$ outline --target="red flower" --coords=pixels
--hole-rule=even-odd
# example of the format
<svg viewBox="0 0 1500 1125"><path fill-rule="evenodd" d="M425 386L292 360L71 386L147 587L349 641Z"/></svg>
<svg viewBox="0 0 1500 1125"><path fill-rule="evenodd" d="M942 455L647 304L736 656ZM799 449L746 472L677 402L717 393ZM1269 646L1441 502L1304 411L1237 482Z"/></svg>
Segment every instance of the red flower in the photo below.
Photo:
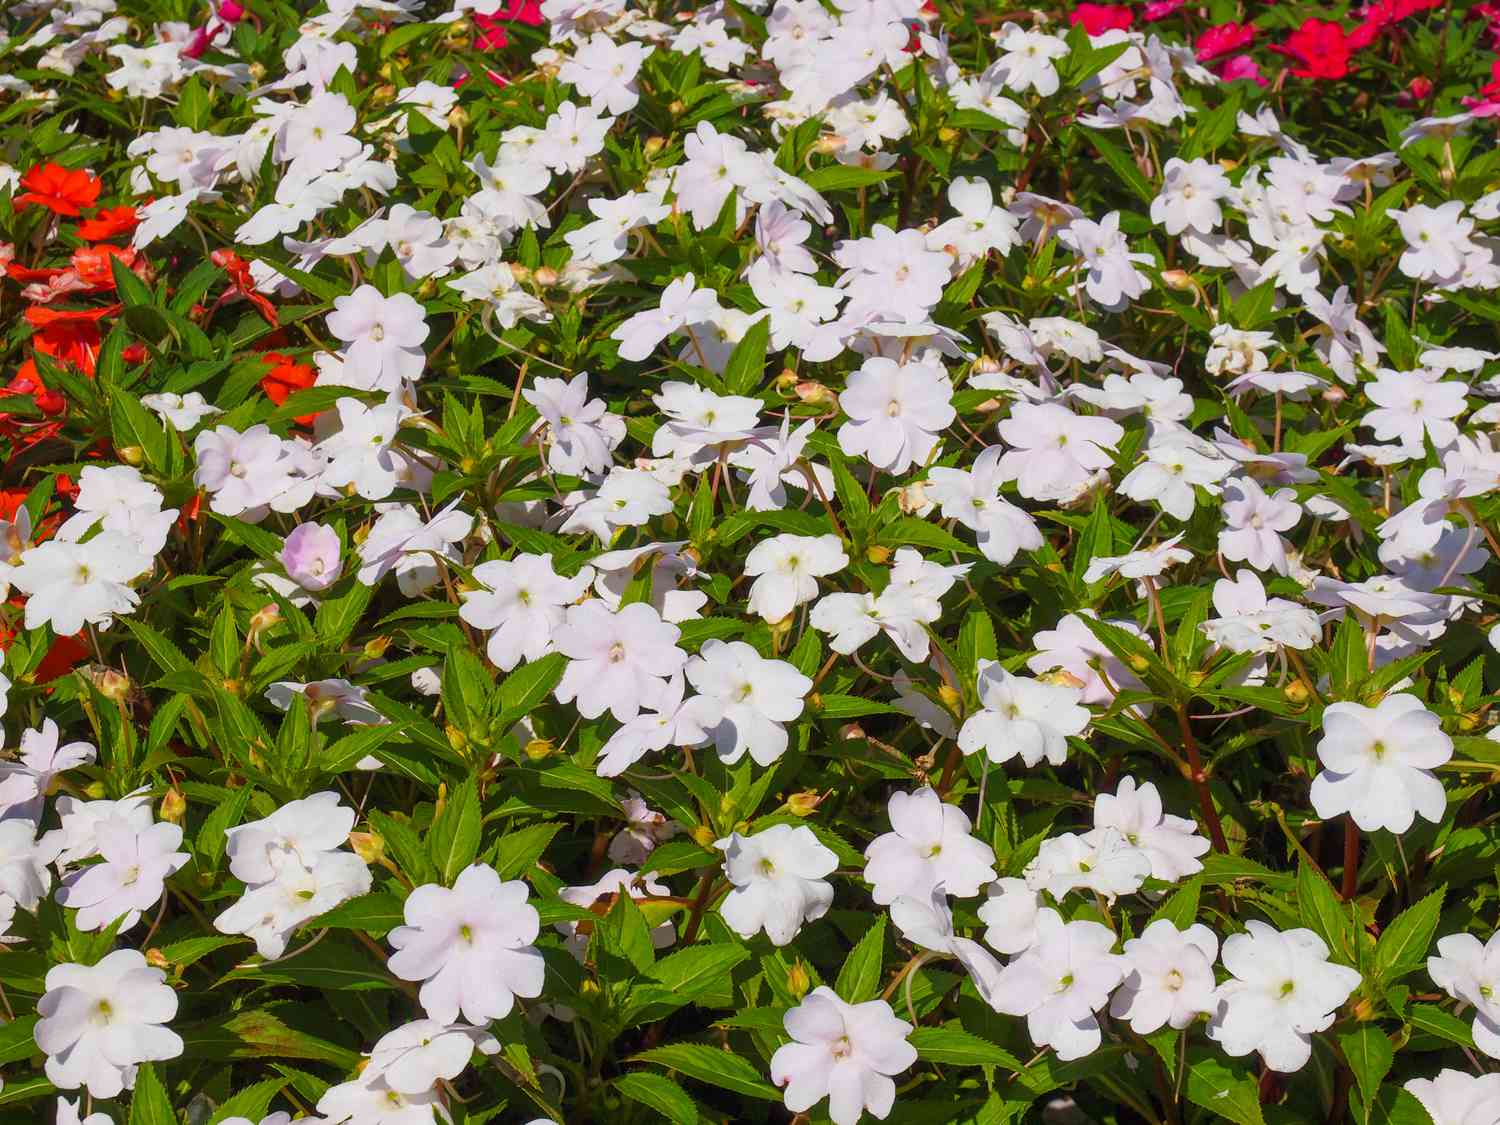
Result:
<svg viewBox="0 0 1500 1125"><path fill-rule="evenodd" d="M47 388L41 378L34 361L28 358L20 366L16 374L4 388L3 394L31 395L44 415L53 416L64 413L66 402L62 395Z"/></svg>
<svg viewBox="0 0 1500 1125"><path fill-rule="evenodd" d="M95 246L77 249L72 256L72 268L81 281L93 289L113 289L115 285L111 263L111 259L118 259L128 269L136 265L136 251L130 247L121 248L107 243L102 243Z"/></svg>
<svg viewBox="0 0 1500 1125"><path fill-rule="evenodd" d="M1201 62L1207 62L1225 55L1240 51L1250 46L1255 39L1255 30L1250 24L1240 24L1231 22L1208 28L1198 38L1195 49L1197 59Z"/></svg>
<svg viewBox="0 0 1500 1125"><path fill-rule="evenodd" d="M90 655L90 650L80 634L56 638L34 673L34 684L45 684L57 679L70 671Z"/></svg>
<svg viewBox="0 0 1500 1125"><path fill-rule="evenodd" d="M1364 44L1352 44L1339 23L1309 18L1281 45L1273 46L1273 50L1301 63L1301 67L1294 67L1291 72L1294 76L1318 79L1336 79L1344 77L1349 73L1350 56L1354 46Z"/></svg>
<svg viewBox="0 0 1500 1125"><path fill-rule="evenodd" d="M1151 0L1145 7L1143 11L1143 18L1145 22L1156 22L1169 17L1186 5L1186 0Z"/></svg>
<svg viewBox="0 0 1500 1125"><path fill-rule="evenodd" d="M90 241L101 241L115 236L133 231L140 221L133 206L127 205L102 209L92 218L81 221L76 229L80 238Z"/></svg>
<svg viewBox="0 0 1500 1125"><path fill-rule="evenodd" d="M1076 5L1069 17L1070 26L1082 24L1088 35L1097 36L1114 29L1125 30L1132 25L1134 17L1133 11L1128 6L1122 5L1099 4L1083 2Z"/></svg>
<svg viewBox="0 0 1500 1125"><path fill-rule="evenodd" d="M17 208L34 203L43 206L59 215L77 217L83 208L94 206L101 191L101 181L84 170L68 170L55 163L48 163L31 169L20 181L20 186L26 189L25 193L17 197L14 202Z"/></svg>
<svg viewBox="0 0 1500 1125"><path fill-rule="evenodd" d="M101 334L98 322L104 317L118 313L120 306L114 305L92 310L59 310L36 306L27 309L25 315L28 322L37 330L31 341L35 349L62 362L70 363L89 375L93 374L101 340Z"/></svg>
<svg viewBox="0 0 1500 1125"><path fill-rule="evenodd" d="M1226 61L1219 70L1219 76L1223 81L1250 80L1262 87L1270 86L1268 80L1262 77L1258 65L1250 55L1242 54L1233 57Z"/></svg>
<svg viewBox="0 0 1500 1125"><path fill-rule="evenodd" d="M282 405L296 392L313 386L317 373L312 365L298 364L289 357L279 353L271 352L263 355L262 359L271 369L261 380L260 385L265 394L278 406ZM315 412L300 416L295 419L299 424L310 425L316 416Z"/></svg>

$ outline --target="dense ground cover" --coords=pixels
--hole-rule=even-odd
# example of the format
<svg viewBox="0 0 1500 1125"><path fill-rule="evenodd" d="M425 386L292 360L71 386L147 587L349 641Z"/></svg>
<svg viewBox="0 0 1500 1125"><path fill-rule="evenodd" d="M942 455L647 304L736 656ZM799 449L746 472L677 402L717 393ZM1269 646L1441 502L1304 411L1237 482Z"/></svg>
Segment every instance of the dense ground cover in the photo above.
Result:
<svg viewBox="0 0 1500 1125"><path fill-rule="evenodd" d="M1037 10L896 0L728 0L702 8L605 0L337 0L333 3L19 0L0 13L0 595L0 921L0 1121L140 1125L606 1122L1375 1122L1500 1123L1496 684L1500 265L1500 7L1389 0L1362 7L1152 3Z"/></svg>

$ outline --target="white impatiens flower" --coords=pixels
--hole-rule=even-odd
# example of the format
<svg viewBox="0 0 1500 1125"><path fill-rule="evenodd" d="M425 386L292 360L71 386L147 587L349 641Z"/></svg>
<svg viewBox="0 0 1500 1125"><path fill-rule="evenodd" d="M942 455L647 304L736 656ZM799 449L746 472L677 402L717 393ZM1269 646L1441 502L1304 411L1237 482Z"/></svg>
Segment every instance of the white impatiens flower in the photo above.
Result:
<svg viewBox="0 0 1500 1125"><path fill-rule="evenodd" d="M428 1019L419 1019L400 1026L380 1038L370 1052L368 1065L361 1075L361 1080L381 1079L393 1090L401 1094L414 1095L426 1093L441 1080L454 1080L466 1069L477 1047L486 1054L496 1054L500 1048L499 1042L481 1028L459 1024L451 1025Z"/></svg>
<svg viewBox="0 0 1500 1125"><path fill-rule="evenodd" d="M771 623L783 620L798 606L817 597L818 589L817 579L841 571L850 564L838 535L812 536L781 534L756 544L746 557L743 573L754 578L748 598L749 609Z"/></svg>
<svg viewBox="0 0 1500 1125"><path fill-rule="evenodd" d="M976 544L986 558L1001 565L1009 565L1020 550L1036 550L1044 544L1041 532L1030 514L1000 496L1000 488L1006 478L1000 467L1003 448L994 445L981 451L968 470L934 466L923 489L927 497L941 506L942 515L976 532Z"/></svg>
<svg viewBox="0 0 1500 1125"><path fill-rule="evenodd" d="M736 832L714 844L725 854L724 871L733 888L719 907L726 924L742 937L749 938L762 930L777 947L790 943L805 922L816 920L826 913L833 900L833 888L825 879L839 866L836 854L820 843L809 827L779 824L746 837Z"/></svg>
<svg viewBox="0 0 1500 1125"><path fill-rule="evenodd" d="M1116 935L1100 923L1083 920L1065 922L1055 910L1043 909L1038 913L1036 941L1006 967L996 983L992 1004L1000 1013L1026 1017L1029 1035L1037 1048L1052 1046L1061 1062L1088 1056L1101 1045L1102 1037L1096 1013L1108 1004L1111 992L1122 982L1129 967L1126 958L1112 952Z"/></svg>
<svg viewBox="0 0 1500 1125"><path fill-rule="evenodd" d="M899 896L890 906L891 919L906 940L925 949L955 957L969 973L980 995L991 1003L1002 969L1000 962L976 941L955 935L952 915L944 888L939 885L926 897Z"/></svg>
<svg viewBox="0 0 1500 1125"><path fill-rule="evenodd" d="M164 880L183 866L189 859L188 853L176 850L183 840L182 828L172 823L158 823L141 832L119 816L102 824L95 835L101 860L67 877L57 895L59 904L78 911L75 924L84 932L102 930L118 919L120 933L133 927L143 912L157 905L164 893Z"/></svg>
<svg viewBox="0 0 1500 1125"><path fill-rule="evenodd" d="M420 378L426 360L422 345L429 333L422 306L410 294L400 293L386 298L372 285L362 285L350 295L334 298L334 310L324 319L329 332L345 344L344 363L361 372L367 386L373 389L395 390L404 382Z"/></svg>
<svg viewBox="0 0 1500 1125"><path fill-rule="evenodd" d="M1083 692L1073 687L1010 674L998 661L979 660L977 686L982 708L970 715L959 732L958 745L966 755L983 749L992 764L1001 764L1018 755L1029 768L1046 760L1050 765L1063 765L1067 756L1067 737L1081 735L1091 720L1090 712L1080 704Z"/></svg>
<svg viewBox="0 0 1500 1125"><path fill-rule="evenodd" d="M1085 834L1062 833L1044 840L1024 873L1027 883L1034 888L1043 889L1059 900L1072 891L1085 891L1111 902L1120 896L1136 893L1151 874L1151 861L1144 851L1131 845L1118 831L1107 828L1097 828Z"/></svg>
<svg viewBox="0 0 1500 1125"><path fill-rule="evenodd" d="M1201 159L1187 161L1174 157L1168 159L1162 168L1163 180L1162 190L1151 203L1150 214L1152 221L1163 226L1167 234L1175 236L1188 229L1204 235L1210 234L1221 225L1223 217L1219 201L1230 195L1233 190L1223 170L1218 164Z"/></svg>
<svg viewBox="0 0 1500 1125"><path fill-rule="evenodd" d="M1500 1073L1490 1073L1477 1076L1445 1068L1432 1079L1412 1078L1402 1087L1414 1096L1431 1117L1433 1125L1500 1125Z"/></svg>
<svg viewBox="0 0 1500 1125"><path fill-rule="evenodd" d="M1347 812L1363 832L1387 829L1400 834L1410 829L1417 816L1440 823L1446 810L1446 795L1441 782L1430 772L1452 759L1454 742L1441 730L1439 717L1426 709L1415 695L1393 692L1372 709L1350 701L1328 705L1323 714L1324 734L1316 749L1323 769L1313 780L1309 798L1319 818L1328 819Z"/></svg>
<svg viewBox="0 0 1500 1125"><path fill-rule="evenodd" d="M1272 570L1283 575L1290 573L1289 542L1279 533L1291 530L1301 520L1302 512L1291 489L1281 489L1273 495L1267 494L1253 478L1246 476L1226 484L1222 510L1224 521L1218 540L1219 551L1229 561L1243 561L1258 571Z"/></svg>
<svg viewBox="0 0 1500 1125"><path fill-rule="evenodd" d="M1212 596L1214 608L1220 617L1200 624L1201 631L1218 645L1237 653L1269 654L1280 647L1302 650L1314 647L1321 639L1321 626L1315 613L1303 606L1283 598L1268 598L1260 578L1251 570L1240 570L1233 579L1220 579L1215 582Z"/></svg>
<svg viewBox="0 0 1500 1125"><path fill-rule="evenodd" d="M1043 896L1024 879L1004 876L988 887L986 901L977 909L978 918L987 926L983 939L992 949L1005 954L1020 954L1036 941L1039 915L1044 906Z"/></svg>
<svg viewBox="0 0 1500 1125"><path fill-rule="evenodd" d="M1203 866L1198 858L1210 849L1210 841L1197 834L1197 826L1192 820L1164 813L1160 796L1155 785L1149 782L1138 785L1134 778L1127 776L1121 780L1115 794L1101 793L1096 798L1094 812L1095 831L1110 830L1118 833L1130 846L1141 850L1149 858L1152 877L1167 882L1174 882L1201 871Z"/></svg>
<svg viewBox="0 0 1500 1125"><path fill-rule="evenodd" d="M838 429L837 438L841 449L850 457L863 457L878 469L895 474L904 473L915 464L925 463L937 447L940 433L953 422L957 414L951 403L953 387L945 371L934 363L918 362L903 364L878 356L869 358L850 377L838 403L850 420Z"/></svg>
<svg viewBox="0 0 1500 1125"><path fill-rule="evenodd" d="M865 879L872 884L872 897L877 904L888 905L903 895L925 901L940 884L950 894L965 898L978 894L981 887L994 878L994 854L990 846L970 835L972 825L967 815L957 805L945 803L931 787L924 787L909 794L898 792L891 795L888 810L893 831L877 837L866 847Z"/></svg>
<svg viewBox="0 0 1500 1125"><path fill-rule="evenodd" d="M44 798L51 792L58 776L67 771L94 762L97 752L92 744L80 740L59 745L59 728L51 718L44 718L40 727L23 731L20 741L20 759L14 762L0 762L0 812L13 815L19 812L32 819L39 819Z"/></svg>
<svg viewBox="0 0 1500 1125"><path fill-rule="evenodd" d="M461 1014L469 1023L481 1026L510 1014L515 997L532 998L541 995L546 967L534 943L540 931L539 913L526 902L530 891L522 880L503 882L492 867L475 863L460 874L451 889L433 883L416 888L404 902L405 925L393 929L387 937L395 951L387 962L390 971L402 980L422 982L418 997L428 1017L442 1024L453 1024Z"/></svg>
<svg viewBox="0 0 1500 1125"><path fill-rule="evenodd" d="M1476 1047L1491 1057L1500 1059L1500 933L1493 934L1484 944L1473 934L1460 933L1443 937L1436 944L1437 954L1427 958L1428 973L1436 984L1456 999L1475 1008L1472 1032Z"/></svg>
<svg viewBox="0 0 1500 1125"><path fill-rule="evenodd" d="M564 621L553 631L554 648L569 658L569 664L553 692L560 703L574 703L580 715L592 720L608 710L621 723L635 718L643 706L650 707L658 697L666 681L681 670L689 657L676 645L682 630L664 621L652 606L638 601L613 612L597 599L567 609Z"/></svg>
<svg viewBox="0 0 1500 1125"><path fill-rule="evenodd" d="M704 643L699 654L688 661L684 674L717 718L704 724L704 731L711 737L721 758L728 763L738 762L747 752L758 765L769 766L786 752L789 738L784 724L794 721L802 712L804 699L812 685L812 680L785 661L764 658L746 642L711 639ZM706 719L709 713L706 709L698 714Z"/></svg>
<svg viewBox="0 0 1500 1125"><path fill-rule="evenodd" d="M511 671L520 661L536 661L552 650L553 634L564 622L566 607L580 600L593 579L593 569L586 566L571 578L559 576L553 568L551 552L542 555L520 554L508 560L494 560L478 564L471 573L482 589L461 591L460 619L475 628L489 631L485 654L501 671Z"/></svg>
<svg viewBox="0 0 1500 1125"><path fill-rule="evenodd" d="M1258 1051L1268 1068L1287 1074L1305 1066L1311 1054L1311 1035L1331 1026L1338 1010L1362 979L1353 968L1329 963L1327 945L1309 929L1297 929L1281 932L1262 922L1250 920L1245 933L1231 935L1223 944L1222 964L1233 976L1216 989L1218 1006L1207 1033L1229 1054L1236 1057Z"/></svg>
<svg viewBox="0 0 1500 1125"><path fill-rule="evenodd" d="M625 419L609 412L603 399L589 399L588 372L579 372L570 380L537 377L522 393L524 399L535 407L547 425L547 463L554 472L576 476L603 473L612 465L612 452L626 437Z"/></svg>
<svg viewBox="0 0 1500 1125"><path fill-rule="evenodd" d="M93 1098L114 1098L127 1089L133 1089L138 1064L175 1058L183 1051L183 1039L165 1026L177 1014L178 998L162 970L148 966L144 954L130 948L112 951L95 965L63 964L50 968L45 979L45 994L37 1004L39 1019L34 1028L35 1041L47 1057L44 1069L48 1079L59 1089L72 1090L84 1087Z"/></svg>
<svg viewBox="0 0 1500 1125"><path fill-rule="evenodd" d="M828 1097L828 1115L835 1125L854 1125L866 1111L883 1120L894 1106L896 1087L892 1078L917 1062L917 1050L906 1040L913 1026L895 1017L889 1004L880 999L852 1005L842 1000L832 989L821 985L782 1018L792 1042L779 1047L769 1064L772 1081L785 1088L784 1101L787 1110L800 1115Z"/></svg>
<svg viewBox="0 0 1500 1125"><path fill-rule="evenodd" d="M1004 478L1015 479L1022 496L1035 501L1070 501L1082 493L1113 464L1112 450L1124 435L1124 429L1112 419L1079 415L1056 402L1034 403L1017 402L1012 409L1011 416L999 425L999 434L1011 449L1002 456L999 467Z"/></svg>
<svg viewBox="0 0 1500 1125"><path fill-rule="evenodd" d="M79 633L85 625L107 626L115 615L132 613L141 596L129 584L152 568L152 560L132 537L116 531L105 531L84 543L50 540L26 549L10 572L10 582L26 595L24 626L31 631L49 623L57 636L69 636Z"/></svg>
<svg viewBox="0 0 1500 1125"><path fill-rule="evenodd" d="M1111 1002L1111 1016L1128 1020L1136 1034L1148 1035L1167 1025L1182 1031L1200 1015L1210 1015L1216 1008L1214 965L1218 951L1218 939L1205 925L1195 924L1182 931L1168 919L1159 919L1149 924L1138 938L1127 939L1122 948L1130 969Z"/></svg>
<svg viewBox="0 0 1500 1125"><path fill-rule="evenodd" d="M1027 29L1008 21L996 36L1002 55L992 68L1007 89L1018 92L1032 89L1044 99L1058 92L1060 81L1054 62L1068 55L1070 49L1061 37Z"/></svg>

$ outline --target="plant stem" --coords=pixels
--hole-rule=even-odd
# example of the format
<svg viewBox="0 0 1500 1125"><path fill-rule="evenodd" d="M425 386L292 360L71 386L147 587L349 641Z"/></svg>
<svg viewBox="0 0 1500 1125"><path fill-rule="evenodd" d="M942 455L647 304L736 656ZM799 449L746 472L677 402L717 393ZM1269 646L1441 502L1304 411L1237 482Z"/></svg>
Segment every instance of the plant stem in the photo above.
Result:
<svg viewBox="0 0 1500 1125"><path fill-rule="evenodd" d="M1191 779L1198 793L1201 809L1208 828L1213 849L1223 855L1228 851L1220 819L1214 804L1203 767L1200 749L1191 728L1190 720L1184 708L1178 705L1176 712L1191 773Z"/></svg>
<svg viewBox="0 0 1500 1125"><path fill-rule="evenodd" d="M1351 901L1357 891L1360 856L1360 832L1352 817L1346 817L1344 844L1344 853L1342 887L1342 896L1345 901Z"/></svg>

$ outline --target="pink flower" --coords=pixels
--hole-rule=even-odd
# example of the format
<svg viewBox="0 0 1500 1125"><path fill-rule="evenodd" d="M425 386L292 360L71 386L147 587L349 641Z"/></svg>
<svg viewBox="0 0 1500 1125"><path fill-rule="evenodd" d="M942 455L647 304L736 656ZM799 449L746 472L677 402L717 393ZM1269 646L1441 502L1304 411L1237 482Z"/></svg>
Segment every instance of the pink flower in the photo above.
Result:
<svg viewBox="0 0 1500 1125"><path fill-rule="evenodd" d="M246 15L246 7L236 0L220 0L218 11L218 17L227 24L235 24Z"/></svg>
<svg viewBox="0 0 1500 1125"><path fill-rule="evenodd" d="M1252 81L1263 88L1269 86L1269 82L1261 74L1258 65L1251 56L1242 53L1227 60L1219 70L1219 77L1224 81L1247 80Z"/></svg>
<svg viewBox="0 0 1500 1125"><path fill-rule="evenodd" d="M1069 18L1070 25L1082 24L1086 32L1092 36L1101 35L1110 30L1127 30L1133 22L1133 12L1128 6L1122 5L1099 4L1085 2L1077 4Z"/></svg>
<svg viewBox="0 0 1500 1125"><path fill-rule="evenodd" d="M1174 14L1185 5L1186 0L1151 0L1145 7L1143 11L1143 18L1145 22L1156 22Z"/></svg>
<svg viewBox="0 0 1500 1125"><path fill-rule="evenodd" d="M1209 28L1200 35L1196 44L1196 56L1200 62L1206 62L1248 47L1254 42L1255 30L1250 24L1240 24L1231 22Z"/></svg>

